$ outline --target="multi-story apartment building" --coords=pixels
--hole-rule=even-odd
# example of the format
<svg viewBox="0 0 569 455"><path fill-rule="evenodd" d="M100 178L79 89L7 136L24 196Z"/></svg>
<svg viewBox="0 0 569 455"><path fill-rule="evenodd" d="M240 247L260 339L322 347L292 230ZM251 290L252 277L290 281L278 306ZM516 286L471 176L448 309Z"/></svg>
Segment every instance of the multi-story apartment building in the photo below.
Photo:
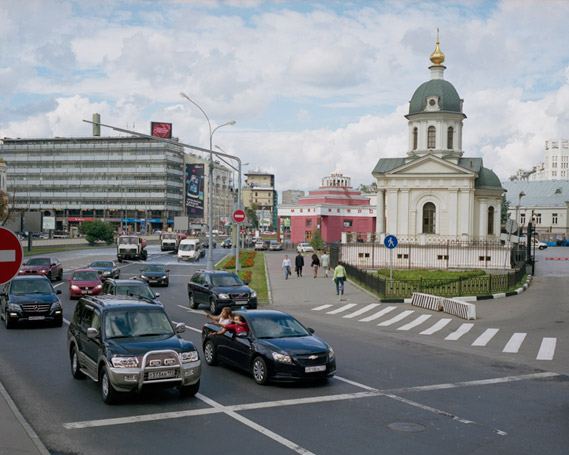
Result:
<svg viewBox="0 0 569 455"><path fill-rule="evenodd" d="M14 198L15 207L20 210L42 211L46 215L55 216L57 229L67 229L86 220L100 219L131 230L162 229L172 226L175 216L184 215L184 165L189 162L202 162L207 167L207 161L197 156L185 153L183 146L147 138L133 137L94 137L76 138L3 139L0 144L0 154L7 166L7 189L10 196ZM224 207L226 198L231 197L231 183L228 170L216 164L214 175L214 202ZM207 220L208 200L207 190L204 195L204 218L200 221ZM207 189L208 172L204 172L205 185Z"/></svg>
<svg viewBox="0 0 569 455"><path fill-rule="evenodd" d="M258 219L262 228L267 229L274 229L277 225L277 215L278 195L275 189L275 175L261 171L250 171L244 175L246 176L245 185L242 190L242 194L244 206L249 208L256 207Z"/></svg>
<svg viewBox="0 0 569 455"><path fill-rule="evenodd" d="M537 164L532 170L526 171L521 169L517 171L516 175L510 177L510 181L530 181L553 180L569 180L569 140L564 139L558 140L547 140L545 143L545 148L544 161Z"/></svg>
<svg viewBox="0 0 569 455"><path fill-rule="evenodd" d="M299 190L286 190L282 192L282 204L286 204L288 205L293 204L297 204L300 198L304 197L305 195L305 191Z"/></svg>

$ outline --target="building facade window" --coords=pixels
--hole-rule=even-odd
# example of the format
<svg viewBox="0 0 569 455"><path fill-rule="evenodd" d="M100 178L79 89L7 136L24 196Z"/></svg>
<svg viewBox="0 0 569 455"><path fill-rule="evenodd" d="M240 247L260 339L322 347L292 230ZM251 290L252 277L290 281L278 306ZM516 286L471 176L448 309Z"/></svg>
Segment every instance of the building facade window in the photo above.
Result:
<svg viewBox="0 0 569 455"><path fill-rule="evenodd" d="M436 145L436 129L433 125L428 128L428 133L427 148L430 149L434 149Z"/></svg>
<svg viewBox="0 0 569 455"><path fill-rule="evenodd" d="M417 150L418 146L418 129L416 126L413 130L413 150Z"/></svg>
<svg viewBox="0 0 569 455"><path fill-rule="evenodd" d="M353 225L353 220L344 220L344 227L352 227Z"/></svg>
<svg viewBox="0 0 569 455"><path fill-rule="evenodd" d="M552 224L556 225L557 223L558 225L558 215L557 213L553 213L552 216Z"/></svg>
<svg viewBox="0 0 569 455"><path fill-rule="evenodd" d="M311 227L312 225L312 220L308 219L306 221L306 227Z"/></svg>
<svg viewBox="0 0 569 455"><path fill-rule="evenodd" d="M429 234L435 234L436 208L434 204L428 201L423 207L423 226L422 233Z"/></svg>
<svg viewBox="0 0 569 455"><path fill-rule="evenodd" d="M541 224L541 215L540 213L536 213L534 218L535 224Z"/></svg>
<svg viewBox="0 0 569 455"><path fill-rule="evenodd" d="M447 149L453 149L454 130L453 127L449 127L447 131Z"/></svg>
<svg viewBox="0 0 569 455"><path fill-rule="evenodd" d="M488 208L487 225L487 231L488 235L494 235L494 216L495 212L494 207L490 207Z"/></svg>
<svg viewBox="0 0 569 455"><path fill-rule="evenodd" d="M526 220L526 216L525 213L522 213L520 216L520 223L521 225L525 225Z"/></svg>

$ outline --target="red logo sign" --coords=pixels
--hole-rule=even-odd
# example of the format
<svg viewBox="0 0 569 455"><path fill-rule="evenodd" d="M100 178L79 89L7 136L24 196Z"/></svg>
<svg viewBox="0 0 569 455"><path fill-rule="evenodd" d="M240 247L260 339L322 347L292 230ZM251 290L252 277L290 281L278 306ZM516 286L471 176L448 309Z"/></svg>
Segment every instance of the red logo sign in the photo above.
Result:
<svg viewBox="0 0 569 455"><path fill-rule="evenodd" d="M235 210L233 214L233 220L237 223L241 223L245 221L246 216L244 211L239 209L237 210Z"/></svg>
<svg viewBox="0 0 569 455"><path fill-rule="evenodd" d="M23 258L23 249L16 235L11 231L0 226L0 285L10 281L15 276L16 276L21 266Z"/></svg>

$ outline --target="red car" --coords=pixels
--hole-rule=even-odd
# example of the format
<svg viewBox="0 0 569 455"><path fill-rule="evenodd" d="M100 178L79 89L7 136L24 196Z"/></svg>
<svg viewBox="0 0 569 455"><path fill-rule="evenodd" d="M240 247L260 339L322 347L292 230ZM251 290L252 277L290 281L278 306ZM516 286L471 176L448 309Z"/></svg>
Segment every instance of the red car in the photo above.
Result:
<svg viewBox="0 0 569 455"><path fill-rule="evenodd" d="M97 272L97 271L89 269L81 269L74 271L71 277L67 279L70 283L69 290L71 299L75 298L79 298L84 295L96 295L101 293L102 283Z"/></svg>
<svg viewBox="0 0 569 455"><path fill-rule="evenodd" d="M61 263L56 258L46 257L34 257L25 262L19 270L18 275L45 275L50 281L57 280L61 280L63 275L63 269Z"/></svg>

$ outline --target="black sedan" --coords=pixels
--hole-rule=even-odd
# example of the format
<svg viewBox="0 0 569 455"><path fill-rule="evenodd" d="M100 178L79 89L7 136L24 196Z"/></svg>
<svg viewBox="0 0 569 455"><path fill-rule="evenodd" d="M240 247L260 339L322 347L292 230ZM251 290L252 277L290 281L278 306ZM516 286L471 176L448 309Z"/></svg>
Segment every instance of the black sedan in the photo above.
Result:
<svg viewBox="0 0 569 455"><path fill-rule="evenodd" d="M333 349L325 342L313 334L313 330L305 327L298 321L287 313L271 310L236 311L247 323L247 332L237 334L230 330L221 335L214 335L222 329L214 324L206 323L202 330L202 338L204 357L208 365L215 365L220 360L251 373L256 383L263 385L271 380L277 382L289 382L309 380L322 380L334 376L336 369L336 362Z"/></svg>
<svg viewBox="0 0 569 455"><path fill-rule="evenodd" d="M62 292L59 290L55 290L47 277L37 276L18 276L14 278L8 283L4 287L0 292L0 313L5 322L6 328L13 328L18 322L31 321L44 321L51 322L56 326L61 327L63 320L63 310L61 302L58 296Z"/></svg>
<svg viewBox="0 0 569 455"><path fill-rule="evenodd" d="M141 271L140 278L144 281L151 285L155 284L165 286L169 286L169 274L170 270L167 270L164 265L158 264L147 264Z"/></svg>
<svg viewBox="0 0 569 455"><path fill-rule="evenodd" d="M117 279L120 278L120 270L118 266L114 261L110 260L93 261L87 268L97 271L97 272L102 282L103 281L108 278L113 278Z"/></svg>

